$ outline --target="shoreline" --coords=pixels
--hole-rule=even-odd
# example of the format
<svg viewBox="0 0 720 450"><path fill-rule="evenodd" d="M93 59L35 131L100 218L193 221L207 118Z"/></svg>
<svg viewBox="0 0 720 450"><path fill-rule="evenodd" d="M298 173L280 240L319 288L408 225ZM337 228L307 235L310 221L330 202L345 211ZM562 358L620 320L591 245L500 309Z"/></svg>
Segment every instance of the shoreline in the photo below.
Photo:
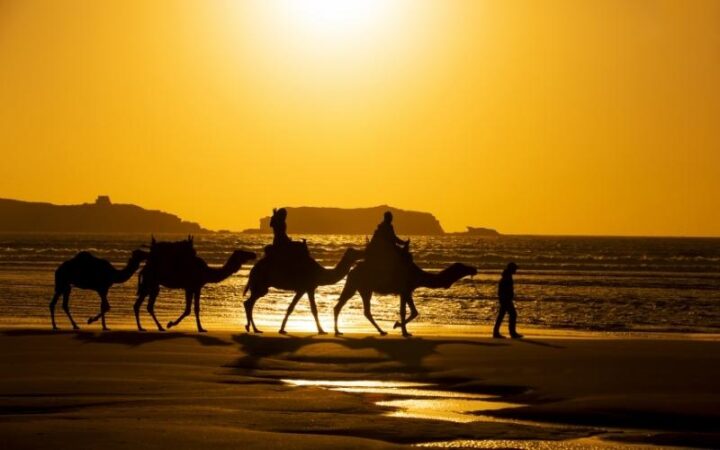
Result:
<svg viewBox="0 0 720 450"><path fill-rule="evenodd" d="M605 331L538 327L519 323L518 328L525 338L599 340L673 340L696 341L720 341L720 332L657 331L631 330L623 331L611 330ZM475 339L491 338L493 325L488 323L474 325L436 325L420 323L413 323L409 328L413 338L450 338L463 337ZM176 333L185 335L198 334L192 321L171 330L161 331L151 328L144 332L139 332L134 325L113 325L104 333L120 332L126 333L130 332L169 334ZM398 331L386 326L387 336L381 336L377 333L369 331L367 326L344 325L342 338L402 338ZM48 325L34 324L5 324L0 321L0 333L13 330L22 330L53 331L48 321ZM239 334L248 334L242 325L233 326L213 324L207 327L210 334L230 335ZM314 322L307 318L304 322L311 327L299 329L291 324L287 328L289 337L324 337L313 330ZM256 336L280 336L276 329L277 322L259 319L255 321L264 332ZM103 333L99 325L80 324L81 330L74 331L67 325L60 323L58 333L87 332ZM328 326L326 337L333 337L334 334ZM505 322L501 333L507 335ZM506 340L511 340L508 336Z"/></svg>

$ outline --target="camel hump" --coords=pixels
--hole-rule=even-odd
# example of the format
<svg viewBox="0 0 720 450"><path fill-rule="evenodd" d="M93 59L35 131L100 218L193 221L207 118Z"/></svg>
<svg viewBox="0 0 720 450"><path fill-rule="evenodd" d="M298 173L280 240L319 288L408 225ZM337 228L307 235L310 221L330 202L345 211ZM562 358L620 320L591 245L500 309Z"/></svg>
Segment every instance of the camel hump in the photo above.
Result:
<svg viewBox="0 0 720 450"><path fill-rule="evenodd" d="M95 259L94 255L93 255L88 251L80 251L75 257L75 259L83 261L89 261Z"/></svg>
<svg viewBox="0 0 720 450"><path fill-rule="evenodd" d="M197 257L192 238L186 240L161 242L153 240L150 247L150 252L149 259L154 262L177 261L185 261Z"/></svg>
<svg viewBox="0 0 720 450"><path fill-rule="evenodd" d="M276 258L280 260L305 260L310 258L309 250L306 241L301 242L293 241L280 245L275 244L273 245L269 245L264 248L265 256L271 258Z"/></svg>

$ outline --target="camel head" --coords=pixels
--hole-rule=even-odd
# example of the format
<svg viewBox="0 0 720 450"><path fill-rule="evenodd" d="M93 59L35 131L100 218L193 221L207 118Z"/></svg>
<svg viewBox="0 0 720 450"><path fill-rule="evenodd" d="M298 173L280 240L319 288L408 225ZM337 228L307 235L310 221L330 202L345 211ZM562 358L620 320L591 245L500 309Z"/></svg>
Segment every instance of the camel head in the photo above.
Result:
<svg viewBox="0 0 720 450"><path fill-rule="evenodd" d="M477 274L477 269L462 263L453 263L445 270L450 273L458 277L456 279L464 278L468 276L472 276Z"/></svg>
<svg viewBox="0 0 720 450"><path fill-rule="evenodd" d="M359 260L363 259L365 255L365 251L363 250L358 250L351 247L344 252L343 259L346 259L352 262L356 262Z"/></svg>
<svg viewBox="0 0 720 450"><path fill-rule="evenodd" d="M254 252L250 252L242 250L234 250L229 259L227 265L232 268L234 272L237 272L244 263L251 261L256 259L256 255Z"/></svg>
<svg viewBox="0 0 720 450"><path fill-rule="evenodd" d="M137 249L132 252L131 257L130 259L137 262L141 262L147 260L149 255L149 252L139 249Z"/></svg>

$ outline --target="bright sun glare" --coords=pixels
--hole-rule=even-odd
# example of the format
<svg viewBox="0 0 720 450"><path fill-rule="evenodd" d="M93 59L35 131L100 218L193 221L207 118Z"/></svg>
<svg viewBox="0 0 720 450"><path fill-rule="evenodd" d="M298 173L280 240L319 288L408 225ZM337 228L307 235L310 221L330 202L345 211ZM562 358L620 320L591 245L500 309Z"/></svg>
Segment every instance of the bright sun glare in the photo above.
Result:
<svg viewBox="0 0 720 450"><path fill-rule="evenodd" d="M305 32L320 35L329 38L338 37L351 34L368 32L382 20L388 3L381 0L285 0L278 6L288 12L290 22Z"/></svg>

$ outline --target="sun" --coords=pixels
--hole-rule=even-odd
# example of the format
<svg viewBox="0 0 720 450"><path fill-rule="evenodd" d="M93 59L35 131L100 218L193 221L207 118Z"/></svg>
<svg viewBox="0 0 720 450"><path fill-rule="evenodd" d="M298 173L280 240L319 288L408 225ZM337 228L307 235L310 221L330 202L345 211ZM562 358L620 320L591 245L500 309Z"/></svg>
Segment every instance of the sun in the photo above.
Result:
<svg viewBox="0 0 720 450"><path fill-rule="evenodd" d="M284 8L288 15L288 21L302 31L312 35L323 36L329 38L346 36L358 33L369 33L382 22L387 12L389 2L381 0L284 0L279 7Z"/></svg>

